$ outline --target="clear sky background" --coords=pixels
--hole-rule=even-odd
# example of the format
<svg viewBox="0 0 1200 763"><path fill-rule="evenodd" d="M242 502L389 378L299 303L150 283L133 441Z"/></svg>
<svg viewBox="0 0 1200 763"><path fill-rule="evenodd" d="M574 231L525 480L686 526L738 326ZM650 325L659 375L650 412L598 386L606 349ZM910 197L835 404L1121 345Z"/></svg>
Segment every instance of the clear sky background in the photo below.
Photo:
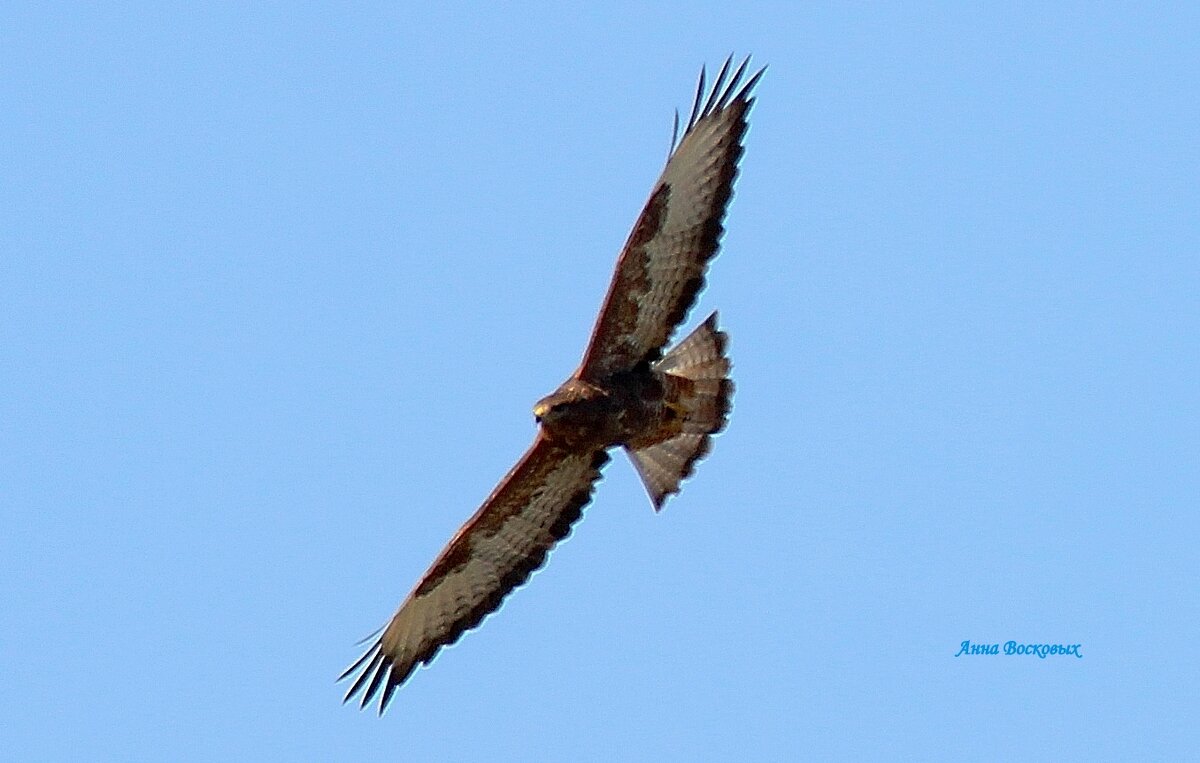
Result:
<svg viewBox="0 0 1200 763"><path fill-rule="evenodd" d="M152 760L708 760L1176 757L1197 748L1200 272L1200 12L1088 3L845 7L841 4L481 5L162 3L109 7L12 3L0 17L0 758ZM337 676L534 436L531 405L575 368L623 241L666 157L673 109L688 107L700 64L718 65L732 50L771 66L760 86L723 250L687 329L716 307L731 337L737 392L731 426L685 489L656 517L629 463L615 458L576 532L501 610L410 680L383 719L342 705ZM1083 657L954 656L964 641L1080 644Z"/></svg>

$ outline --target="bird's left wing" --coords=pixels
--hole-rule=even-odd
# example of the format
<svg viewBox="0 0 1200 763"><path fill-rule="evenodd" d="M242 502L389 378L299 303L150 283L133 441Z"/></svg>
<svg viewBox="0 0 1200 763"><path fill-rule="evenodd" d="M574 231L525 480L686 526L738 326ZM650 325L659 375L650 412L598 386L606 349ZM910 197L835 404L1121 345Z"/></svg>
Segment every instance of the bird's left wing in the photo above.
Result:
<svg viewBox="0 0 1200 763"><path fill-rule="evenodd" d="M655 361L703 287L707 263L717 254L726 210L743 151L742 140L747 128L747 115L754 101L750 94L765 70L759 70L742 85L749 58L730 75L731 60L726 61L706 98L703 70L690 118L619 257L610 287L576 377L596 381L610 374L631 369L642 361Z"/></svg>
<svg viewBox="0 0 1200 763"><path fill-rule="evenodd" d="M346 695L346 701L362 691L360 707L365 707L382 688L379 710L382 714L396 688L403 683L420 663L429 663L441 647L451 644L498 608L505 596L528 579L531 573L542 565L550 549L569 532L591 498L593 488L608 457L603 450L576 452L551 443L539 433L538 439L489 496L477 513L458 531L365 654L339 677L339 681L359 672Z"/></svg>

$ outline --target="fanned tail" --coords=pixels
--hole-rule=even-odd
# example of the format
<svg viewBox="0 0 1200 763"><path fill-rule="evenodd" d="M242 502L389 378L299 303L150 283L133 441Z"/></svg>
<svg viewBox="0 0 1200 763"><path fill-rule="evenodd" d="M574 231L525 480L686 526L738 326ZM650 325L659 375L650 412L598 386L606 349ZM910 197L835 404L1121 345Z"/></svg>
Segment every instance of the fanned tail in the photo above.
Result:
<svg viewBox="0 0 1200 763"><path fill-rule="evenodd" d="M657 511L661 508L667 496L678 492L681 481L691 474L697 461L707 454L711 446L710 437L726 426L734 384L729 378L731 363L725 354L727 335L717 329L717 313L714 313L693 332L653 365L655 370L666 374L669 404L683 416L680 432L667 440L637 450L626 448L644 484Z"/></svg>

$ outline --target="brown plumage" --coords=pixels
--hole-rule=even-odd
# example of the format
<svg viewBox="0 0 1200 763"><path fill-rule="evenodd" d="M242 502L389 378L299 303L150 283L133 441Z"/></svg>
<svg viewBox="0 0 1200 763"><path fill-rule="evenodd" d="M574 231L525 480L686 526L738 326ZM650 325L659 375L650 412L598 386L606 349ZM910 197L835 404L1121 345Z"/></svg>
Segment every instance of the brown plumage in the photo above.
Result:
<svg viewBox="0 0 1200 763"><path fill-rule="evenodd" d="M533 407L540 428L533 445L447 545L367 651L339 677L339 681L357 673L345 700L360 694L363 708L378 694L381 714L397 689L413 672L499 607L505 596L524 582L579 519L613 447L624 447L634 464L657 511L709 450L710 436L725 427L732 390L725 334L718 330L716 312L664 356L662 350L702 289L707 264L717 252L753 99L749 96L763 69L741 85L749 59L731 73L732 59L726 61L706 99L703 70L689 120L619 257L614 276L580 367L565 383Z"/></svg>

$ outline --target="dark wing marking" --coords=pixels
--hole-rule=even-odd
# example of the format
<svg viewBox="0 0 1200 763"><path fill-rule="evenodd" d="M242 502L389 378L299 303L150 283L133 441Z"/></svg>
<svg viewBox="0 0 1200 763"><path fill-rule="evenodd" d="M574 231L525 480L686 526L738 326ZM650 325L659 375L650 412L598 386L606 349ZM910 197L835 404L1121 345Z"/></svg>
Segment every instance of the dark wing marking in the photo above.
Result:
<svg viewBox="0 0 1200 763"><path fill-rule="evenodd" d="M586 380L595 380L658 358L677 325L683 320L704 283L704 270L718 250L725 215L741 154L747 114L754 101L749 95L765 70L760 70L738 88L750 59L746 59L729 77L730 59L722 68L706 100L703 69L693 106L685 129L619 257L614 276L577 376Z"/></svg>
<svg viewBox="0 0 1200 763"><path fill-rule="evenodd" d="M455 535L365 654L338 677L340 681L358 672L345 697L346 702L362 691L360 707L365 707L382 688L378 712L382 713L397 687L403 683L420 663L430 663L440 648L453 643L500 606L504 598L542 565L554 543L567 536L588 502L608 456L603 450L582 452L565 450L540 436L469 521Z"/></svg>

